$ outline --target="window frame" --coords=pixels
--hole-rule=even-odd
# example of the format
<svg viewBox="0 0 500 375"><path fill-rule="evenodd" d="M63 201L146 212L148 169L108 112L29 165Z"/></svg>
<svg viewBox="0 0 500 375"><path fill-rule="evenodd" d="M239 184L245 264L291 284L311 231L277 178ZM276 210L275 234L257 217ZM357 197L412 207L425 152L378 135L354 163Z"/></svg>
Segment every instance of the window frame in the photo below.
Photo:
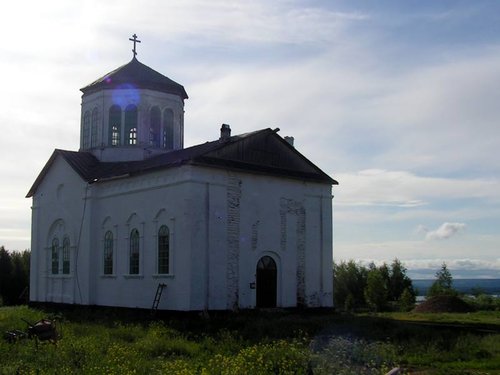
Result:
<svg viewBox="0 0 500 375"><path fill-rule="evenodd" d="M62 253L61 262L62 260L62 274L65 275L69 275L71 272L71 265L70 242L69 237L65 236L63 240Z"/></svg>
<svg viewBox="0 0 500 375"><path fill-rule="evenodd" d="M109 134L108 145L116 147L121 145L121 140L122 118L122 110L120 106L115 104L110 107L108 112L109 114L108 124Z"/></svg>
<svg viewBox="0 0 500 375"><path fill-rule="evenodd" d="M59 275L59 239L56 237L54 237L51 244L51 275Z"/></svg>
<svg viewBox="0 0 500 375"><path fill-rule="evenodd" d="M102 271L104 276L110 276L114 275L114 236L112 230L107 230L104 235L103 258L103 266Z"/></svg>
<svg viewBox="0 0 500 375"><path fill-rule="evenodd" d="M157 242L157 271L156 269L158 275L171 275L170 264L170 259L171 261L170 252L170 228L166 225L161 225L158 231Z"/></svg>
<svg viewBox="0 0 500 375"><path fill-rule="evenodd" d="M129 275L136 276L140 275L140 233L137 228L133 228L130 232L129 245Z"/></svg>

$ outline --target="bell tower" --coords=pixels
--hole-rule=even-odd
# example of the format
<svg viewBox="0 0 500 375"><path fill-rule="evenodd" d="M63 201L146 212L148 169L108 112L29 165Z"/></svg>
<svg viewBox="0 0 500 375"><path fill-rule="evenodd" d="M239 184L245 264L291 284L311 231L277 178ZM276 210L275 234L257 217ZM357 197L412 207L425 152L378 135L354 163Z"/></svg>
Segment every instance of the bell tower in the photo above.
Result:
<svg viewBox="0 0 500 375"><path fill-rule="evenodd" d="M143 160L162 153L183 148L184 138L184 101L188 96L183 86L143 64L137 58L136 44L141 42L135 34L129 40L133 42L133 56L130 62L106 74L90 84L82 88L80 151L92 152L99 160L107 162Z"/></svg>

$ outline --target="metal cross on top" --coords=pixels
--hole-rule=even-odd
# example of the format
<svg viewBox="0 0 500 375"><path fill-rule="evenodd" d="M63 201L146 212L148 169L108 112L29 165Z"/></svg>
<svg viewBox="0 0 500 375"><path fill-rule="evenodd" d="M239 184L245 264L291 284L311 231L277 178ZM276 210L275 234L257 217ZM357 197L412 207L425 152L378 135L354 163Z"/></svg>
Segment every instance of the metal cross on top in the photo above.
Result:
<svg viewBox="0 0 500 375"><path fill-rule="evenodd" d="M131 39L130 37L129 40L133 42L133 50L132 50L134 57L137 55L136 48L136 43L141 43L141 41L137 39L137 35L134 33Z"/></svg>

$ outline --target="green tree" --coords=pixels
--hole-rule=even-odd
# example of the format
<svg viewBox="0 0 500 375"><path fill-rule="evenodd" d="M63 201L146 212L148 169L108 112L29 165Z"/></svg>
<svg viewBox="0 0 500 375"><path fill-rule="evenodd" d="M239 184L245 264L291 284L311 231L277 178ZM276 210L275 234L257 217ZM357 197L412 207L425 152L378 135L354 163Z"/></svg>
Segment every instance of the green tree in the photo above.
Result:
<svg viewBox="0 0 500 375"><path fill-rule="evenodd" d="M7 304L11 304L10 297L10 290L11 286L10 284L12 276L13 267L11 257L8 251L2 245L0 248L0 297L2 297L3 303Z"/></svg>
<svg viewBox="0 0 500 375"><path fill-rule="evenodd" d="M2 245L0 248L0 298L4 304L9 305L19 304L21 302L19 298L22 293L29 285L29 274L30 252L26 250L22 252L8 252Z"/></svg>
<svg viewBox="0 0 500 375"><path fill-rule="evenodd" d="M407 288L403 291L398 300L398 307L400 311L404 312L412 310L415 306L416 299L414 291Z"/></svg>
<svg viewBox="0 0 500 375"><path fill-rule="evenodd" d="M451 274L446 265L447 264L443 262L440 270L436 272L436 279L429 289L426 297L431 297L439 295L458 295L457 291L452 287L453 283L453 279Z"/></svg>
<svg viewBox="0 0 500 375"><path fill-rule="evenodd" d="M367 283L364 292L365 300L369 307L375 312L384 310L387 304L387 298L388 294L386 281L384 278L383 267L378 269L372 269L368 272L367 279Z"/></svg>
<svg viewBox="0 0 500 375"><path fill-rule="evenodd" d="M367 273L367 269L351 260L348 262L342 262L339 264L334 263L333 268L334 297L335 307L350 311L357 307L361 307L365 305L363 292L366 284Z"/></svg>
<svg viewBox="0 0 500 375"><path fill-rule="evenodd" d="M11 255L12 264L13 268L11 279L11 304L17 304L26 301L26 294L21 299L21 295L25 293L25 292L29 286L29 273L30 252L26 250L22 252L13 252Z"/></svg>
<svg viewBox="0 0 500 375"><path fill-rule="evenodd" d="M416 293L413 287L412 281L407 275L407 270L401 262L396 257L391 264L389 281L388 288L388 300L399 303L401 299L404 292L407 291L408 295L404 297L406 298L412 296L413 302L414 304L415 300Z"/></svg>

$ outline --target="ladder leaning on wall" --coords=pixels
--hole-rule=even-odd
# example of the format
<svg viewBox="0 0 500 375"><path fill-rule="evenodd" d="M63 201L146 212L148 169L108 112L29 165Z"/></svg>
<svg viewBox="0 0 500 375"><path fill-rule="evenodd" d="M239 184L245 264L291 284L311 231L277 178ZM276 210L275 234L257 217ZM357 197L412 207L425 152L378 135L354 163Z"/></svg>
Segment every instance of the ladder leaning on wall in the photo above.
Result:
<svg viewBox="0 0 500 375"><path fill-rule="evenodd" d="M153 302L151 310L151 314L153 315L156 313L161 297L163 290L167 285L163 283L159 283L157 288L155 296Z"/></svg>

